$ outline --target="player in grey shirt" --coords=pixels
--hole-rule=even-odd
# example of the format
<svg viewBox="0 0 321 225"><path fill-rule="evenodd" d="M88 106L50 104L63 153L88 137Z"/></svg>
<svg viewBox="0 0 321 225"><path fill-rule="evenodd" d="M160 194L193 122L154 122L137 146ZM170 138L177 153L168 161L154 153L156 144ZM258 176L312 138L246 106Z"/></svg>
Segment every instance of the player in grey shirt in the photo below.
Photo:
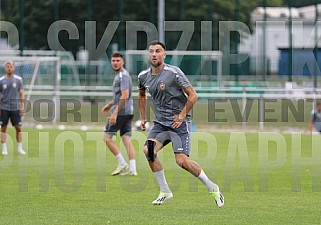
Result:
<svg viewBox="0 0 321 225"><path fill-rule="evenodd" d="M131 141L131 135L133 114L134 114L133 108L132 89L132 81L130 76L124 68L124 62L122 54L118 53L113 53L111 59L111 63L116 75L115 76L113 84L113 100L108 103L102 108L101 112L105 114L111 109L111 114L108 120L107 124L105 128L104 140L106 144L118 161L118 165L115 171L110 175L128 175L135 176L137 175L136 168L135 157L135 153L133 145ZM119 129L120 135L123 143L127 151L129 159L129 171L128 169L128 165L122 155L116 143L112 140L112 136L116 134Z"/></svg>
<svg viewBox="0 0 321 225"><path fill-rule="evenodd" d="M22 147L21 121L21 118L24 114L24 96L23 83L22 78L14 74L15 68L15 64L11 61L6 61L4 65L6 74L0 78L0 85L1 101L0 99L1 114L0 118L1 130L2 155L6 155L8 154L6 142L6 133L7 127L9 120L10 120L16 131L16 137L18 148L18 153L22 155L26 154Z"/></svg>
<svg viewBox="0 0 321 225"><path fill-rule="evenodd" d="M146 90L151 95L155 109L154 125L148 136L144 150L151 169L160 187L160 195L151 203L158 205L173 197L173 195L166 181L162 164L157 156L157 152L164 146L170 142L172 142L173 149L175 154L175 158L178 165L200 179L206 186L210 194L214 197L216 204L220 207L224 205L224 197L220 192L218 186L209 179L197 163L189 159L190 151L190 121L191 119L190 112L197 100L197 95L194 89L182 71L178 67L166 64L164 62L166 56L164 44L158 41L154 41L150 43L148 50L148 55L151 67L141 72L138 76L138 84L139 92L138 99L142 122L141 129L145 131L146 115Z"/></svg>
<svg viewBox="0 0 321 225"><path fill-rule="evenodd" d="M311 112L309 124L309 128L312 133L313 130L313 126L320 134L321 132L321 101L318 101L316 104L316 109Z"/></svg>

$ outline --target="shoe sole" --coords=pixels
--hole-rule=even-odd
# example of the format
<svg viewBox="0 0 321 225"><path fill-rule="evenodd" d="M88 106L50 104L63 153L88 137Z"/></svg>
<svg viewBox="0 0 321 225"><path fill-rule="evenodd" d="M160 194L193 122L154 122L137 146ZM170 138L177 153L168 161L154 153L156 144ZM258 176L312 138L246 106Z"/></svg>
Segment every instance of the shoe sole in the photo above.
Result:
<svg viewBox="0 0 321 225"><path fill-rule="evenodd" d="M125 170L129 169L128 165L125 165L127 166L122 169L117 173L112 173L111 176L121 175L121 173Z"/></svg>
<svg viewBox="0 0 321 225"><path fill-rule="evenodd" d="M219 204L215 199L215 201L218 207L219 208L223 207L225 203L224 201L224 197L221 193L220 196L220 201L223 202Z"/></svg>
<svg viewBox="0 0 321 225"><path fill-rule="evenodd" d="M165 198L167 199L161 202L155 202L155 204L153 200L152 204L155 205L162 205L163 204L168 200L173 198L173 196L174 195L168 196ZM164 195L164 197L165 197L165 196ZM155 201L156 201L156 200L155 199Z"/></svg>
<svg viewBox="0 0 321 225"><path fill-rule="evenodd" d="M224 197L219 191L219 200L216 200L216 196L217 196L215 192L210 192L211 195L214 199L216 204L220 209L223 205L224 207L225 202L224 201Z"/></svg>
<svg viewBox="0 0 321 225"><path fill-rule="evenodd" d="M121 176L137 176L139 174L131 174L123 173L118 174Z"/></svg>

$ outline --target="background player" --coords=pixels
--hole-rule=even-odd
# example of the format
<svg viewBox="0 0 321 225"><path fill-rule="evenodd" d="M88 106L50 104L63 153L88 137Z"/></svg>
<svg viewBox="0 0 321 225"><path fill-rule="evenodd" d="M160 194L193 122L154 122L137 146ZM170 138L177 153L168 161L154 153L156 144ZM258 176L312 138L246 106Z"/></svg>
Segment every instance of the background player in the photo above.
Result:
<svg viewBox="0 0 321 225"><path fill-rule="evenodd" d="M313 129L313 126L320 134L321 132L321 101L319 101L321 100L317 101L316 105L315 110L314 109L311 113L309 124L309 128L312 133Z"/></svg>
<svg viewBox="0 0 321 225"><path fill-rule="evenodd" d="M132 83L131 78L129 74L124 68L124 62L122 54L118 53L114 53L111 57L111 63L112 67L116 74L114 79L113 86L113 100L106 104L100 111L105 114L111 109L111 115L108 120L107 124L105 128L104 140L106 144L118 161L118 165L115 171L110 175L130 175L135 176L137 175L136 168L135 157L135 153L133 145L131 141L131 135L133 114ZM120 134L123 143L127 151L129 159L129 171L128 169L128 165L122 155L116 143L112 140L112 136L116 134L119 129L120 130Z"/></svg>
<svg viewBox="0 0 321 225"><path fill-rule="evenodd" d="M154 41L149 44L149 60L152 67L141 72L138 77L139 87L139 106L142 120L141 129L144 130L146 121L146 90L151 94L155 110L154 126L149 133L144 150L149 162L150 167L154 174L160 187L160 193L157 199L151 203L156 204L160 204L173 197L172 193L165 178L163 166L157 156L157 153L160 149L171 141L174 151L177 164L181 167L200 179L205 185L210 193L214 198L219 207L224 206L224 198L220 192L218 186L209 179L197 163L189 159L190 151L190 124L191 116L189 112L197 101L197 95L194 89L182 71L177 67L165 64L164 60L166 56L164 43Z"/></svg>
<svg viewBox="0 0 321 225"><path fill-rule="evenodd" d="M24 96L23 81L21 77L14 74L15 66L13 61L6 61L4 65L5 70L6 74L0 78L0 88L1 98L0 102L1 112L1 133L2 151L2 155L6 155L8 154L6 142L6 132L9 118L16 131L17 149L19 154L24 155L27 153L22 149L21 118L24 114L24 101L25 97Z"/></svg>

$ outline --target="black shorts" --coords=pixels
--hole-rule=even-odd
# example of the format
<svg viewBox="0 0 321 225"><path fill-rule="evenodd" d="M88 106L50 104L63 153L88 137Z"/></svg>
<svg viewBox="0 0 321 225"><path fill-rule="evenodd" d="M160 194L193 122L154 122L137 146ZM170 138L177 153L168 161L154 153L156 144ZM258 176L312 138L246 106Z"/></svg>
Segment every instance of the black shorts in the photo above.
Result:
<svg viewBox="0 0 321 225"><path fill-rule="evenodd" d="M15 126L21 126L22 124L21 120L20 111L15 111L1 110L0 121L0 125L3 126L7 126L8 124L9 118L10 120L12 125Z"/></svg>
<svg viewBox="0 0 321 225"><path fill-rule="evenodd" d="M116 121L117 122L113 125L112 126L109 122L107 123L104 131L105 133L115 135L120 129L120 136L126 135L131 136L132 126L133 115L118 115Z"/></svg>
<svg viewBox="0 0 321 225"><path fill-rule="evenodd" d="M155 122L154 121L154 126L151 130L149 134L147 139L155 139L163 144L163 147L167 145L168 143L172 142L172 146L175 154L184 154L188 156L190 155L190 122L183 122L181 126L180 127L175 129L171 127L165 126L159 123Z"/></svg>

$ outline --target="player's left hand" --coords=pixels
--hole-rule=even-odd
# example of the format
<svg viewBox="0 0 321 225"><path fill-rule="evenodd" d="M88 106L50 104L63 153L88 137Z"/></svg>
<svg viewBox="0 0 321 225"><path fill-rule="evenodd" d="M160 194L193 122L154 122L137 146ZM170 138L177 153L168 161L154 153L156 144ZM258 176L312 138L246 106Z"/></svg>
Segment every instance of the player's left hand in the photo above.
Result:
<svg viewBox="0 0 321 225"><path fill-rule="evenodd" d="M174 115L173 118L172 128L179 128L182 124L185 118L186 117L181 116L181 114L177 114L179 115Z"/></svg>
<svg viewBox="0 0 321 225"><path fill-rule="evenodd" d="M117 114L112 114L109 118L109 122L111 125L115 125L116 123L117 118Z"/></svg>
<svg viewBox="0 0 321 225"><path fill-rule="evenodd" d="M19 115L22 116L26 115L25 114L25 111L22 109L19 110Z"/></svg>

